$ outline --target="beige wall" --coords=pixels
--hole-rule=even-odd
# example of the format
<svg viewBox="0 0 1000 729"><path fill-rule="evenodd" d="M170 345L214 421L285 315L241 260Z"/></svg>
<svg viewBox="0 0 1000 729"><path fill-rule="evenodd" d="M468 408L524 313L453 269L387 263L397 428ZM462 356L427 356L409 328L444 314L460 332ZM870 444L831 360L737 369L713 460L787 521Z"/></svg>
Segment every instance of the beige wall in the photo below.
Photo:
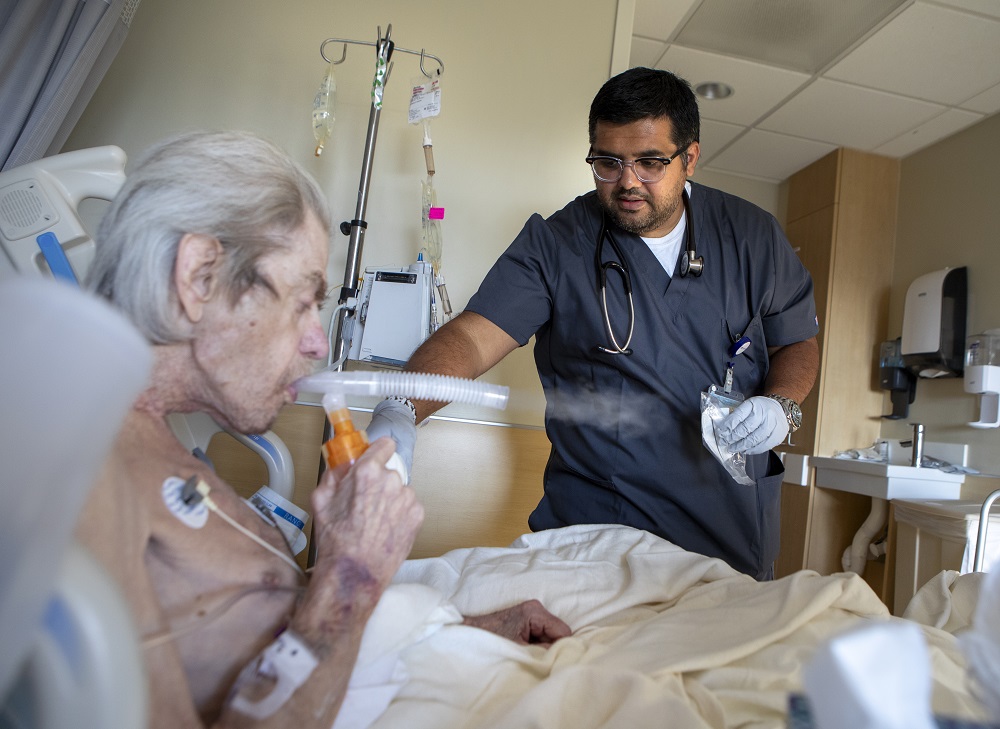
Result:
<svg viewBox="0 0 1000 729"><path fill-rule="evenodd" d="M246 128L273 139L307 167L327 190L336 221L354 218L370 104L368 100L374 68L374 49L349 45L346 63L336 67L338 90L335 135L321 159L312 155L311 103L325 69L318 47L328 37L375 41L378 26L393 25L392 38L400 47L431 52L444 60L442 114L431 123L437 169L435 182L440 204L445 207L443 268L456 312L463 308L490 266L534 211L548 215L593 186L583 159L587 146L586 116L591 98L610 73L616 21L623 24L618 0L590 0L584 13L576 0L512 0L495 4L452 0L424 3L390 0L374 3L309 0L285 3L258 0L143 0L122 50L66 145L66 150L117 143L133 158L155 140L184 130L202 128ZM418 58L397 52L381 118L366 219L369 223L362 265L403 265L415 259L420 246L420 181L424 176L420 129L405 122L411 82L418 74ZM539 425L545 408L528 344L483 378L512 387L511 405L504 414L451 405L444 414ZM777 185L700 171L695 179L745 197L777 213ZM338 289L343 281L347 239L335 233L328 278ZM330 44L328 56L341 47Z"/></svg>
<svg viewBox="0 0 1000 729"><path fill-rule="evenodd" d="M923 274L948 267L968 266L970 302L969 335L1000 326L1000 155L1000 116L995 116L907 158L902 161L897 237L888 336L893 339L901 334L905 292L914 279ZM1000 429L978 430L966 425L978 418L978 399L964 392L962 379L920 380L908 420L883 423L882 437L905 438L911 431L908 423L924 422L928 440L970 444L970 464L985 472L1000 473Z"/></svg>
<svg viewBox="0 0 1000 729"><path fill-rule="evenodd" d="M67 149L117 143L133 158L155 140L186 129L242 127L272 138L308 168L327 191L336 220L352 220L356 208L375 57L371 46L349 46L346 63L336 67L338 87L335 135L321 159L313 156L311 104L326 67L318 51L325 37L375 41L378 26L393 25L392 38L399 47L430 52L444 60L442 115L432 122L438 201L445 208L443 269L454 308L461 310L489 268L533 211L550 214L593 185L584 160L587 144L586 117L590 99L609 74L617 0L591 0L584 14L574 0L473 3L464 0L359 2L307 0L285 3L256 0L143 0L123 48L67 144ZM414 260L420 247L420 182L424 177L421 128L407 123L410 83L419 74L418 57L397 52L387 88L378 137L366 219L369 224L362 265L404 265ZM485 377L512 386L512 403L500 419L534 424L542 422L541 390L527 346ZM328 275L338 291L343 281L347 239L336 233ZM491 411L465 412L452 413L496 417Z"/></svg>

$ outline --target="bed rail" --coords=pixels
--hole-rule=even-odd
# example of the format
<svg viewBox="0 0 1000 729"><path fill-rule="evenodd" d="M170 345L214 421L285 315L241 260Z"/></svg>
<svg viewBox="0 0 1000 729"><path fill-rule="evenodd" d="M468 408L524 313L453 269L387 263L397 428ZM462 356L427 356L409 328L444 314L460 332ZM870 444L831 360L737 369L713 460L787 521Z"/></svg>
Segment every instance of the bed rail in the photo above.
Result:
<svg viewBox="0 0 1000 729"><path fill-rule="evenodd" d="M985 557L986 539L989 521L990 510L994 501L1000 498L1000 489L994 491L985 499L980 512L979 524L973 570L981 573Z"/></svg>

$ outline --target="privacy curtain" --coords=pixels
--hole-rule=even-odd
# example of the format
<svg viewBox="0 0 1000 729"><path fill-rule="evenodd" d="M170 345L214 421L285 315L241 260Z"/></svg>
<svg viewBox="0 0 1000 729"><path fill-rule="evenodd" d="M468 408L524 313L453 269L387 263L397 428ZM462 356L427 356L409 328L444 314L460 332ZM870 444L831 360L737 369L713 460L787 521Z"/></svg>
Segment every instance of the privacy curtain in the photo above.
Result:
<svg viewBox="0 0 1000 729"><path fill-rule="evenodd" d="M0 0L0 170L12 168L59 152L124 40L133 14L140 0Z"/></svg>

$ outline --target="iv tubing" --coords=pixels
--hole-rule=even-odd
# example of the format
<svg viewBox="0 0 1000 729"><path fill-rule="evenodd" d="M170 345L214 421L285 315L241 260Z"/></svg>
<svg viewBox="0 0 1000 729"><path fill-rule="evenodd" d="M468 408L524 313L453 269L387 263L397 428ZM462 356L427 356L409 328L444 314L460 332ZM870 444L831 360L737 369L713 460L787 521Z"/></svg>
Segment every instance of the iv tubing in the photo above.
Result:
<svg viewBox="0 0 1000 729"><path fill-rule="evenodd" d="M509 388L462 378L412 372L366 371L340 372L327 369L298 380L293 386L300 392L328 393L338 391L346 395L400 396L414 399L444 402L456 402L499 409L505 409L509 395Z"/></svg>

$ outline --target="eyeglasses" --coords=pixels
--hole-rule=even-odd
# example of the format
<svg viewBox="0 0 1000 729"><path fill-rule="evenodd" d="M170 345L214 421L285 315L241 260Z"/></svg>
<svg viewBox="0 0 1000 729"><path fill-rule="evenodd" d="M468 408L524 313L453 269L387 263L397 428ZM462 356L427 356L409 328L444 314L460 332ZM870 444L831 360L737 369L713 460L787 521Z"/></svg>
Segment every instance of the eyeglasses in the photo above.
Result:
<svg viewBox="0 0 1000 729"><path fill-rule="evenodd" d="M663 178L667 167L674 159L686 151L688 147L684 147L669 157L646 157L638 158L630 163L618 158L609 156L591 156L584 159L591 166L595 177L602 182L617 182L623 174L625 167L631 167L636 178L641 182L648 183L657 182Z"/></svg>

